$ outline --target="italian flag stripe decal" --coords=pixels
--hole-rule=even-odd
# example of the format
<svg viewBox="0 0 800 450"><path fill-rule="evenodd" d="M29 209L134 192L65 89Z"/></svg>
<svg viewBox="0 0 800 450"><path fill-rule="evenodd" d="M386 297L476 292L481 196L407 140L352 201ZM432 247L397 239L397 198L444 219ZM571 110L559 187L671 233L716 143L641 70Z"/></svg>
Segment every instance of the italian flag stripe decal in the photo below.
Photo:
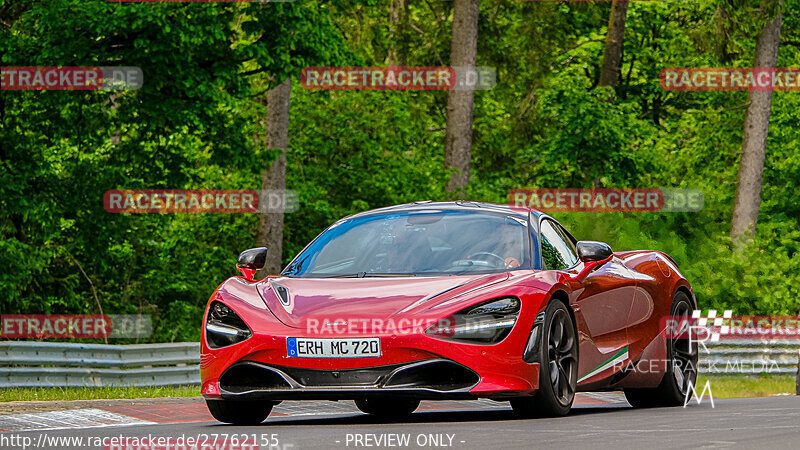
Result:
<svg viewBox="0 0 800 450"><path fill-rule="evenodd" d="M628 359L628 346L626 346L604 363L592 370L588 373L576 381L579 383L600 373L614 366L623 362Z"/></svg>

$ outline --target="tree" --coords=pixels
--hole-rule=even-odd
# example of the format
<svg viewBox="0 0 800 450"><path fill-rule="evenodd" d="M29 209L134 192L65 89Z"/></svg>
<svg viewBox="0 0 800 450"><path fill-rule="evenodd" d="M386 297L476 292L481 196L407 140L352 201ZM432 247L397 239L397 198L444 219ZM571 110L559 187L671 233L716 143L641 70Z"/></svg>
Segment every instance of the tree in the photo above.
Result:
<svg viewBox="0 0 800 450"><path fill-rule="evenodd" d="M730 233L732 240L739 241L745 237L754 237L760 206L764 164L773 94L771 90L750 92L744 127L741 161L738 174L738 181ZM754 68L774 68L777 62L783 13L779 10L774 18L765 23L757 36L754 61Z"/></svg>
<svg viewBox="0 0 800 450"><path fill-rule="evenodd" d="M455 170L447 186L448 192L455 192L469 184L474 98L474 91L453 89L448 94L445 146L445 168ZM452 31L451 54L451 66L459 68L470 67L475 67L476 61L478 29L479 0L455 0L454 5Z"/></svg>
<svg viewBox="0 0 800 450"><path fill-rule="evenodd" d="M612 3L609 21L602 66L598 85L612 87L616 86L619 75L624 40L625 28L628 6L628 1L614 1Z"/></svg>
<svg viewBox="0 0 800 450"><path fill-rule="evenodd" d="M288 136L291 90L291 79L287 78L284 82L269 90L267 96L267 117L265 143L267 150L276 150L280 151L278 158L271 162L270 166L262 172L261 192L280 193L285 192L286 172L286 154L288 146ZM267 260L263 270L268 274L278 274L282 267L282 250L284 213L261 209L259 228L259 242L268 248ZM266 204L260 207L265 208Z"/></svg>
<svg viewBox="0 0 800 450"><path fill-rule="evenodd" d="M391 38L389 45L387 57L387 66L398 66L402 64L402 59L398 47L402 41L403 28L408 16L406 0L390 0L389 7L389 34Z"/></svg>

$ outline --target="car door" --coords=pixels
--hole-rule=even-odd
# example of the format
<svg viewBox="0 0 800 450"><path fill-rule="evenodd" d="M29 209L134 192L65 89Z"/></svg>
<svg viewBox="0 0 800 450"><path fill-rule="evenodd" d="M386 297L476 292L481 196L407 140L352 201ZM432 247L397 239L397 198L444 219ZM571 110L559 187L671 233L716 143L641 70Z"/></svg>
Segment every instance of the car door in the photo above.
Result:
<svg viewBox="0 0 800 450"><path fill-rule="evenodd" d="M618 258L614 257L580 279L576 278L584 268L584 264L578 260L575 239L553 219L543 219L540 226L543 267L548 270L563 270L572 277L569 282L572 288L572 306L577 320L580 357L578 371L580 377L600 367L628 346L627 328L628 316L634 299L636 283L630 272Z"/></svg>

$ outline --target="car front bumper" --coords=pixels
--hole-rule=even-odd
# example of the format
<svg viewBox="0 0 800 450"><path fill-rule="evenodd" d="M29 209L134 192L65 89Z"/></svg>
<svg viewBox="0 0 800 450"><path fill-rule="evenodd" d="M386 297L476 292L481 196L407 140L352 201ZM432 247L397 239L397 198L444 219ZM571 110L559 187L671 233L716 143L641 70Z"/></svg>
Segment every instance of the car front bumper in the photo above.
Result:
<svg viewBox="0 0 800 450"><path fill-rule="evenodd" d="M204 342L201 360L202 395L207 398L290 400L295 399L355 399L370 395L399 396L432 399L500 398L533 395L538 388L539 364L523 362L521 353L527 341L527 335L511 333L503 342L491 346L460 343L432 338L424 335L380 336L383 350L381 357L363 358L300 358L287 356L286 337L255 335L246 341L219 349L209 349Z"/></svg>

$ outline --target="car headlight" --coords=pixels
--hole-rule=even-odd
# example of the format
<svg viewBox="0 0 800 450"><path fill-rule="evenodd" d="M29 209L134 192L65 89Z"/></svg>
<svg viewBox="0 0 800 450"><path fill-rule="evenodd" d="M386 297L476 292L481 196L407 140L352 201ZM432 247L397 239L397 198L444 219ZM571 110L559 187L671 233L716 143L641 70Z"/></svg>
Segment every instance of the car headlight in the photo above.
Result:
<svg viewBox="0 0 800 450"><path fill-rule="evenodd" d="M245 323L231 308L220 302L214 301L210 306L205 326L206 330L207 344L212 348L219 348L228 346L245 340L250 337L252 333Z"/></svg>
<svg viewBox="0 0 800 450"><path fill-rule="evenodd" d="M493 344L501 341L509 334L517 319L520 309L520 300L514 297L503 297L471 306L433 324L425 331L427 335L439 338L486 344Z"/></svg>

